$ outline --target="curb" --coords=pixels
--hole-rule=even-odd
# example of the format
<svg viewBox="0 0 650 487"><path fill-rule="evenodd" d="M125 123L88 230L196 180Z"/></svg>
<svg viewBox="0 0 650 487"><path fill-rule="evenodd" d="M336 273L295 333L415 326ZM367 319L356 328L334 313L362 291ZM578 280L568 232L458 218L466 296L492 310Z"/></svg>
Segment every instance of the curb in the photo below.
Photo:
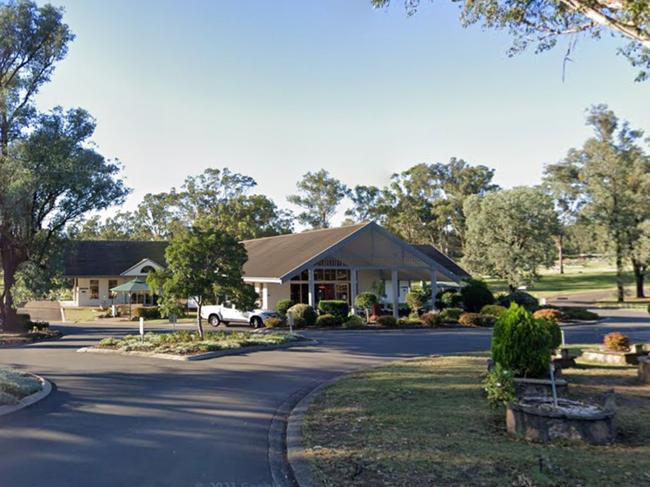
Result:
<svg viewBox="0 0 650 487"><path fill-rule="evenodd" d="M42 377L35 374L30 374L41 382L42 386L41 390L24 398L16 405L10 405L0 406L0 416L8 415L28 407L40 401L48 396L52 390L52 386L50 382Z"/></svg>
<svg viewBox="0 0 650 487"><path fill-rule="evenodd" d="M238 348L238 349L223 350L190 355L176 355L160 353L140 351L123 351L112 349L103 349L91 347L84 347L77 350L77 352L84 353L93 353L152 358L185 362L198 361L226 356L247 354L252 352L277 350L290 348L298 346L312 346L318 344L318 341L309 339L270 346L263 346L265 345Z"/></svg>

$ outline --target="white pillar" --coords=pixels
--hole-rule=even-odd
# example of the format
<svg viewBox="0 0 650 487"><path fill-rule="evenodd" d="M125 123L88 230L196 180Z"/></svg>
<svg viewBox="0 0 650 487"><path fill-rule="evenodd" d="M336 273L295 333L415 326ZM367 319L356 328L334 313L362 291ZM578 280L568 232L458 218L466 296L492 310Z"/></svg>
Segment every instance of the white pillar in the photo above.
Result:
<svg viewBox="0 0 650 487"><path fill-rule="evenodd" d="M261 287L262 307L262 309L268 309L269 305L269 299L268 284L262 282Z"/></svg>
<svg viewBox="0 0 650 487"><path fill-rule="evenodd" d="M436 272L434 270L431 274L431 289L432 309L435 310L436 308L436 296L438 291L437 280Z"/></svg>
<svg viewBox="0 0 650 487"><path fill-rule="evenodd" d="M353 314L356 314L356 310L355 301L357 294L357 270L353 268L350 272L351 276L350 291L351 309Z"/></svg>
<svg viewBox="0 0 650 487"><path fill-rule="evenodd" d="M391 289L392 295L393 315L395 319L399 319L399 288L398 271L394 269L391 274Z"/></svg>
<svg viewBox="0 0 650 487"><path fill-rule="evenodd" d="M314 271L311 267L308 271L308 303L310 306L315 307L316 298L315 295Z"/></svg>

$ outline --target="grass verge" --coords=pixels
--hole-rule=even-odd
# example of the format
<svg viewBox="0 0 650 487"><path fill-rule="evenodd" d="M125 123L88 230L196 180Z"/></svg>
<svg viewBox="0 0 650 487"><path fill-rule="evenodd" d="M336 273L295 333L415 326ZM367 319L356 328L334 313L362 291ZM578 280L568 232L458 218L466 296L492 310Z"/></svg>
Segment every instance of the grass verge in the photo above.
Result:
<svg viewBox="0 0 650 487"><path fill-rule="evenodd" d="M618 424L618 442L613 446L597 447L569 443L546 445L532 444L509 437L505 429L505 414L503 409L492 410L484 399L480 383L485 367L485 356L454 356L400 362L347 377L322 392L306 415L304 432L308 458L312 464L316 484L322 486L418 485L535 486L649 485L650 477L647 467L650 456L650 388L636 385L635 368L578 367L564 372L577 396L597 394L615 386L619 403Z"/></svg>
<svg viewBox="0 0 650 487"><path fill-rule="evenodd" d="M279 332L263 333L241 332L206 332L204 339L201 339L197 332L183 331L169 333L146 333L143 341L139 335L130 335L120 338L107 337L98 344L97 348L112 349L127 352L133 351L159 353L175 355L188 355L223 350L236 349L253 346L271 346L301 340L300 336Z"/></svg>
<svg viewBox="0 0 650 487"><path fill-rule="evenodd" d="M0 368L0 405L15 405L22 399L41 390L42 386L41 382L33 376L13 369L4 368Z"/></svg>

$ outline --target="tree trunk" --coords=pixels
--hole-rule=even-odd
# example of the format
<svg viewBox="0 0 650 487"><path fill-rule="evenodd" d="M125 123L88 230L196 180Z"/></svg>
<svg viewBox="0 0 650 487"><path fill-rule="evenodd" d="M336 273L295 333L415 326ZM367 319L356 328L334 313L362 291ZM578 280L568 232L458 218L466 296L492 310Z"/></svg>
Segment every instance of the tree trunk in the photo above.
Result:
<svg viewBox="0 0 650 487"><path fill-rule="evenodd" d="M201 314L202 308L202 304L198 303L197 314L197 326L199 335L202 340L204 339L204 332L202 322L202 318Z"/></svg>
<svg viewBox="0 0 650 487"><path fill-rule="evenodd" d="M559 272L560 274L564 274L564 248L563 235L559 235L557 239L558 254L559 264Z"/></svg>
<svg viewBox="0 0 650 487"><path fill-rule="evenodd" d="M636 292L636 298L645 298L644 289L644 281L646 269L646 266L633 259L632 261L634 273Z"/></svg>
<svg viewBox="0 0 650 487"><path fill-rule="evenodd" d="M624 302L624 281L623 275L624 271L623 264L623 254L622 247L617 238L616 245L616 272L617 294L617 301L620 303Z"/></svg>
<svg viewBox="0 0 650 487"><path fill-rule="evenodd" d="M0 252L0 258L2 263L3 277L3 290L0 296L0 322L4 331L19 332L25 331L19 329L19 325L16 311L14 305L12 291L16 281L16 273L20 262L14 252L9 248L3 248Z"/></svg>

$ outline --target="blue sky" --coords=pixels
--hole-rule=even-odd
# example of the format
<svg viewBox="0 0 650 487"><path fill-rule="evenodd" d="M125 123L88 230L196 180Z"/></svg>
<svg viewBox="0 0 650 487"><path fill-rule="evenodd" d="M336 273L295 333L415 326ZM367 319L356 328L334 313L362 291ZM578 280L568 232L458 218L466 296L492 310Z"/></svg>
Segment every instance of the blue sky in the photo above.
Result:
<svg viewBox="0 0 650 487"><path fill-rule="evenodd" d="M579 145L590 133L584 125L584 110L593 103L606 103L634 126L650 130L650 83L634 83L634 70L615 51L615 41L580 38L563 82L562 62L568 39L552 52L537 56L531 52L511 58L506 55L511 39L506 33L461 28L453 3L443 0L424 5L418 15L407 18L399 0L389 10L372 10L368 0L109 0L53 0L66 8L65 19L77 36L50 83L38 95L39 108L80 106L90 111L98 122L95 141L103 155L123 161L127 183L134 191L125 206L133 208L144 194L179 186L187 175L199 173L208 167L227 167L256 178L260 191L274 198L280 206L289 207L285 199L303 172L325 168L349 185L386 183L390 175L420 162L443 162L454 156L496 168L496 181L505 187L538 183L544 164L560 159L569 147Z"/></svg>

